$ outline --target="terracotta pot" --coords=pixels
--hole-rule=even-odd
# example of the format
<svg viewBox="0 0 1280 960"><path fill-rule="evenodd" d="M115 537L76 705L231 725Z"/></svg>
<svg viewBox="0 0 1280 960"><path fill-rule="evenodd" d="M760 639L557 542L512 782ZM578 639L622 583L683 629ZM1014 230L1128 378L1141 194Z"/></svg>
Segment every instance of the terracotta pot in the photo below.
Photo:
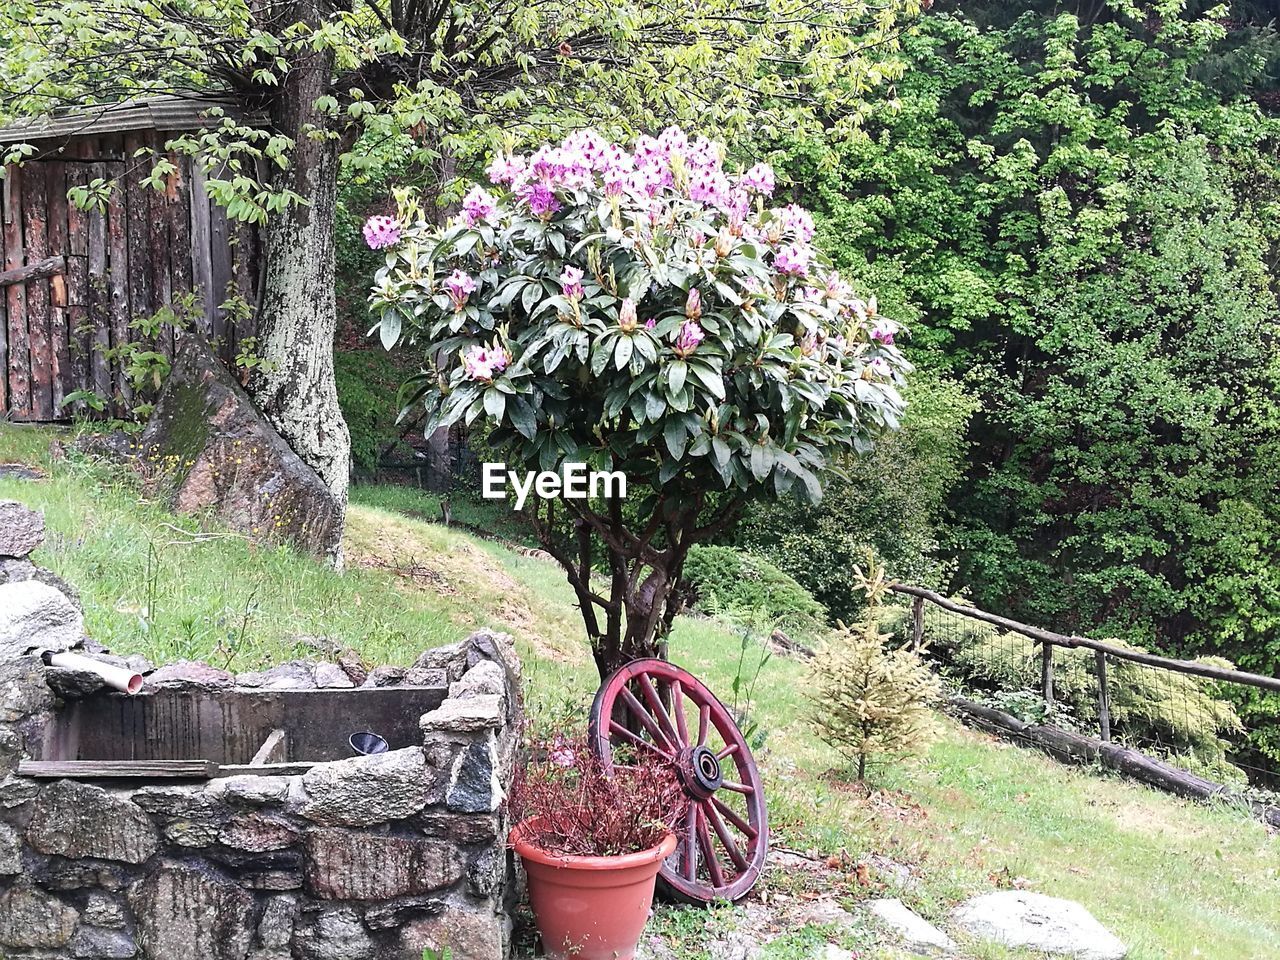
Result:
<svg viewBox="0 0 1280 960"><path fill-rule="evenodd" d="M650 912L657 874L663 861L675 850L676 838L670 833L658 846L642 852L615 857L557 856L542 850L522 838L522 823L512 830L509 842L522 859L527 873L529 897L546 956L555 960L632 960Z"/></svg>

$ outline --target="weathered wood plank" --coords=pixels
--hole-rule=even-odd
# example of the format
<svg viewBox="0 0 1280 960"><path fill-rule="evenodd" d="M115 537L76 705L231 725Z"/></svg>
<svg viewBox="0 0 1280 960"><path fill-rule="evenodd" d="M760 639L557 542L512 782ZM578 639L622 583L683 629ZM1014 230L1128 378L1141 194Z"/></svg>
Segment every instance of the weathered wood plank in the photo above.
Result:
<svg viewBox="0 0 1280 960"><path fill-rule="evenodd" d="M65 272L65 259L68 252L69 206L67 197L66 162L59 160L46 162L46 193L48 205L48 250L51 255L64 258L64 270L49 276L49 335L52 347L52 401L54 418L69 417L70 411L64 409L64 397L75 389L70 352L70 341L67 311L67 292Z"/></svg>
<svg viewBox="0 0 1280 960"><path fill-rule="evenodd" d="M147 224L148 254L151 283L149 311L153 313L172 303L171 292L172 288L170 260L171 256L169 229L169 188L159 192L149 187L143 187L150 212ZM174 346L174 332L172 326L167 325L158 332L156 346L162 354L172 359ZM151 134L152 146L158 148L162 146L160 134Z"/></svg>
<svg viewBox="0 0 1280 960"><path fill-rule="evenodd" d="M239 351L241 340L256 336L256 317L258 249L258 231L253 225L242 222L235 224L233 253L236 292L250 308L248 318L237 321L236 328L231 334L230 350L223 355L231 358Z"/></svg>
<svg viewBox="0 0 1280 960"><path fill-rule="evenodd" d="M211 286L214 308L211 339L217 351L225 356L225 351L233 337L233 331L229 330L225 312L217 307L225 301L230 292L234 276L230 243L230 225L224 209L216 204L210 203L210 228Z"/></svg>
<svg viewBox="0 0 1280 960"><path fill-rule="evenodd" d="M130 299L129 276L130 253L129 247L124 163L111 162L106 165L107 178L115 185L108 200L107 221L107 238L110 304L110 349L114 351L130 341ZM112 364L112 412L118 416L124 416L132 400L132 390L117 358Z"/></svg>
<svg viewBox="0 0 1280 960"><path fill-rule="evenodd" d="M47 279L66 272L66 258L60 255L45 258L33 263L10 269L0 271L0 287Z"/></svg>
<svg viewBox="0 0 1280 960"><path fill-rule="evenodd" d="M207 340L212 340L216 306L218 302L213 293L212 260L210 244L211 230L211 215L210 204L205 185L207 179L198 158L193 158L191 163L190 220L192 279L193 289L200 299L203 321L200 331Z"/></svg>
<svg viewBox="0 0 1280 960"><path fill-rule="evenodd" d="M89 249L88 213L68 201L67 212L67 313L70 367L67 393L92 388L90 369L92 346L92 333L89 324L89 308L90 302L88 253ZM76 146L77 161L68 163L66 170L66 185L68 189L87 185L90 179L89 166L85 161L90 145L85 141ZM66 411L78 415L83 415L91 411L83 401L77 401Z"/></svg>
<svg viewBox="0 0 1280 960"><path fill-rule="evenodd" d="M75 778L80 779L210 779L218 775L219 765L210 761L196 760L76 760L68 761L24 760L18 764L18 775L41 779Z"/></svg>
<svg viewBox="0 0 1280 960"><path fill-rule="evenodd" d="M192 162L190 158L174 155L170 157L177 167L177 172L171 181L171 194L168 205L170 247L171 293L176 303L192 292L192 266L190 204L190 173ZM186 318L189 325L198 323L198 314L188 313ZM175 350L181 339L182 330L175 333Z"/></svg>
<svg viewBox="0 0 1280 960"><path fill-rule="evenodd" d="M107 215L105 211L93 210L87 215L89 296L87 314L88 334L86 340L89 364L88 385L102 400L110 401L113 392L110 365L106 353L109 349L112 318L111 295L108 279L108 244ZM88 175L90 180L107 178L106 163L96 160L89 166ZM86 148L94 158L101 155L101 145L87 144Z"/></svg>
<svg viewBox="0 0 1280 960"><path fill-rule="evenodd" d="M8 414L9 410L9 342L8 319L8 299L5 291L0 289L0 416ZM4 226L7 214L9 182L3 175L6 171L0 168L0 268L4 267L6 262L5 247L5 231Z"/></svg>
<svg viewBox="0 0 1280 960"><path fill-rule="evenodd" d="M127 225L126 236L130 268L128 272L128 288L129 318L131 322L153 314L152 271L149 262L149 226L150 210L146 188L140 181L143 174L142 168L150 162L145 156L136 156L137 152L148 146L142 134L126 134L125 141L127 172L125 180ZM130 330L130 339L136 342L145 339L136 331ZM152 340L147 346L155 345Z"/></svg>
<svg viewBox="0 0 1280 960"><path fill-rule="evenodd" d="M53 391L54 366L56 362L50 328L50 293L47 279L38 279L25 283L30 370L31 420L50 421L54 414ZM23 237L26 263L33 264L49 257L47 179L45 168L39 164L28 164L23 173L22 189Z"/></svg>
<svg viewBox="0 0 1280 960"><path fill-rule="evenodd" d="M7 372L10 416L17 421L31 419L30 345L26 311L26 288L24 284L15 284L6 288L8 335L8 365ZM25 262L22 205L22 182L25 172L23 168L10 166L3 181L5 214L4 225L5 247L5 268L9 270L21 268Z"/></svg>
<svg viewBox="0 0 1280 960"><path fill-rule="evenodd" d="M285 762L287 758L287 734L285 730L278 728L272 731L252 758L249 765L254 766Z"/></svg>

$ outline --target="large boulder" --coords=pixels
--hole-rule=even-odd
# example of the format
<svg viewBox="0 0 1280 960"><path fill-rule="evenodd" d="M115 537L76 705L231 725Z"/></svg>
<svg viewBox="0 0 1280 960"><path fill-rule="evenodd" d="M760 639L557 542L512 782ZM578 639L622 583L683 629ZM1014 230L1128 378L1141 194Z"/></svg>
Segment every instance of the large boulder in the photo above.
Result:
<svg viewBox="0 0 1280 960"><path fill-rule="evenodd" d="M266 420L241 387L198 336L188 335L182 340L170 374L140 443L139 466L154 489L167 495L174 509L186 512L212 512L233 529L252 537L285 539L320 557L339 555L343 508L317 474L302 461Z"/></svg>
<svg viewBox="0 0 1280 960"><path fill-rule="evenodd" d="M82 614L67 596L55 588L37 580L0 584L0 660L10 660L21 657L31 650L63 651L79 644L84 634Z"/></svg>
<svg viewBox="0 0 1280 960"><path fill-rule="evenodd" d="M1030 949L1054 956L1070 957L1076 960L1122 960L1127 954L1127 947L1107 930L1081 905L1072 901L1024 891L1000 891L973 897L953 910L952 919L959 927L975 937L1010 947Z"/></svg>
<svg viewBox="0 0 1280 960"><path fill-rule="evenodd" d="M45 524L43 513L32 510L16 500L0 500L0 556L18 558L25 558L44 542Z"/></svg>

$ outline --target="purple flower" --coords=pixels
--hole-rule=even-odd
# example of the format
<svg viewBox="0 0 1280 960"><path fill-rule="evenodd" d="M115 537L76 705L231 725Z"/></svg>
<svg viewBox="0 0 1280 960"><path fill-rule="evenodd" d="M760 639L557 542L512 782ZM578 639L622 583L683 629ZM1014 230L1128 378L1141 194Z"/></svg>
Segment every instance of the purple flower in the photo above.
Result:
<svg viewBox="0 0 1280 960"><path fill-rule="evenodd" d="M885 345L893 345L895 341L895 335L898 328L896 324L889 320L882 318L876 322L871 331L871 338Z"/></svg>
<svg viewBox="0 0 1280 960"><path fill-rule="evenodd" d="M566 265L559 278L564 296L574 300L583 298L584 290L581 282L584 275L583 271L572 266Z"/></svg>
<svg viewBox="0 0 1280 960"><path fill-rule="evenodd" d="M830 271L824 280L826 294L830 299L847 300L853 295L850 285L842 279L837 271Z"/></svg>
<svg viewBox="0 0 1280 960"><path fill-rule="evenodd" d="M539 182L527 186L525 193L525 198L533 215L542 219L547 219L562 208L553 190L544 183Z"/></svg>
<svg viewBox="0 0 1280 960"><path fill-rule="evenodd" d="M507 367L510 361L510 355L505 349L494 346L486 347L477 343L463 351L464 375L471 380L491 381Z"/></svg>
<svg viewBox="0 0 1280 960"><path fill-rule="evenodd" d="M808 243L816 233L812 214L796 204L791 204L784 208L774 211L775 215L780 219L783 229L791 231L796 241L800 243Z"/></svg>
<svg viewBox="0 0 1280 960"><path fill-rule="evenodd" d="M397 243L401 236L401 224L395 219L388 216L375 215L368 218L363 227L363 235L369 247L375 250L391 246Z"/></svg>
<svg viewBox="0 0 1280 960"><path fill-rule="evenodd" d="M705 338L705 333L699 324L692 320L686 320L681 327L674 348L677 355L683 358L689 356Z"/></svg>
<svg viewBox="0 0 1280 960"><path fill-rule="evenodd" d="M462 310L469 297L477 288L477 283L470 275L459 269L455 269L451 275L444 281L443 285L448 293L454 305L455 311Z"/></svg>
<svg viewBox="0 0 1280 960"><path fill-rule="evenodd" d="M769 164L761 162L756 164L742 175L739 182L742 187L755 193L767 196L773 194L775 187L775 173Z"/></svg>
<svg viewBox="0 0 1280 960"><path fill-rule="evenodd" d="M619 312L618 322L620 329L625 332L630 333L636 329L638 324L636 304L632 298L628 297L623 300Z"/></svg>
<svg viewBox="0 0 1280 960"><path fill-rule="evenodd" d="M774 266L780 273L800 277L807 276L811 257L811 251L808 247L798 243L793 243L779 249L774 259Z"/></svg>
<svg viewBox="0 0 1280 960"><path fill-rule="evenodd" d="M477 185L465 196L462 207L463 218L469 226L473 226L478 222L490 219L496 211L496 203L493 197L481 187Z"/></svg>
<svg viewBox="0 0 1280 960"><path fill-rule="evenodd" d="M653 330L656 326L656 319L651 317L652 318L647 319L644 325L646 330Z"/></svg>
<svg viewBox="0 0 1280 960"><path fill-rule="evenodd" d="M867 362L866 370L872 376L889 377L892 371L890 366L887 361L880 357L876 357Z"/></svg>
<svg viewBox="0 0 1280 960"><path fill-rule="evenodd" d="M687 319L696 321L702 317L702 302L699 288L693 287L688 292L685 308L685 312Z"/></svg>
<svg viewBox="0 0 1280 960"><path fill-rule="evenodd" d="M522 158L514 157L505 157L499 154L491 163L486 170L486 174L492 183L499 184L506 184L513 183L525 170L525 163Z"/></svg>

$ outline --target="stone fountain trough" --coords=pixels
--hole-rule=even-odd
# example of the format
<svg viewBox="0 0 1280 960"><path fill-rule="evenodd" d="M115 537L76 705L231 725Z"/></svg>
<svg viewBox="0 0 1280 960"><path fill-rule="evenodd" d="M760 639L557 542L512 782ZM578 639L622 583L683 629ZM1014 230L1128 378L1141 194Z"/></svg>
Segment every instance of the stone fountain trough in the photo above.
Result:
<svg viewBox="0 0 1280 960"><path fill-rule="evenodd" d="M508 954L513 866L504 844L503 786L510 775L518 721L518 665L506 636L482 631L457 644L425 652L411 671L382 668L360 686L325 663L298 663L239 677L189 662L152 671L138 696L97 689L26 654L0 660L0 957L25 958L123 958L232 960L421 960L424 948L450 948L456 960L498 960ZM358 757L347 742L352 732L374 730L390 743L387 752Z"/></svg>

